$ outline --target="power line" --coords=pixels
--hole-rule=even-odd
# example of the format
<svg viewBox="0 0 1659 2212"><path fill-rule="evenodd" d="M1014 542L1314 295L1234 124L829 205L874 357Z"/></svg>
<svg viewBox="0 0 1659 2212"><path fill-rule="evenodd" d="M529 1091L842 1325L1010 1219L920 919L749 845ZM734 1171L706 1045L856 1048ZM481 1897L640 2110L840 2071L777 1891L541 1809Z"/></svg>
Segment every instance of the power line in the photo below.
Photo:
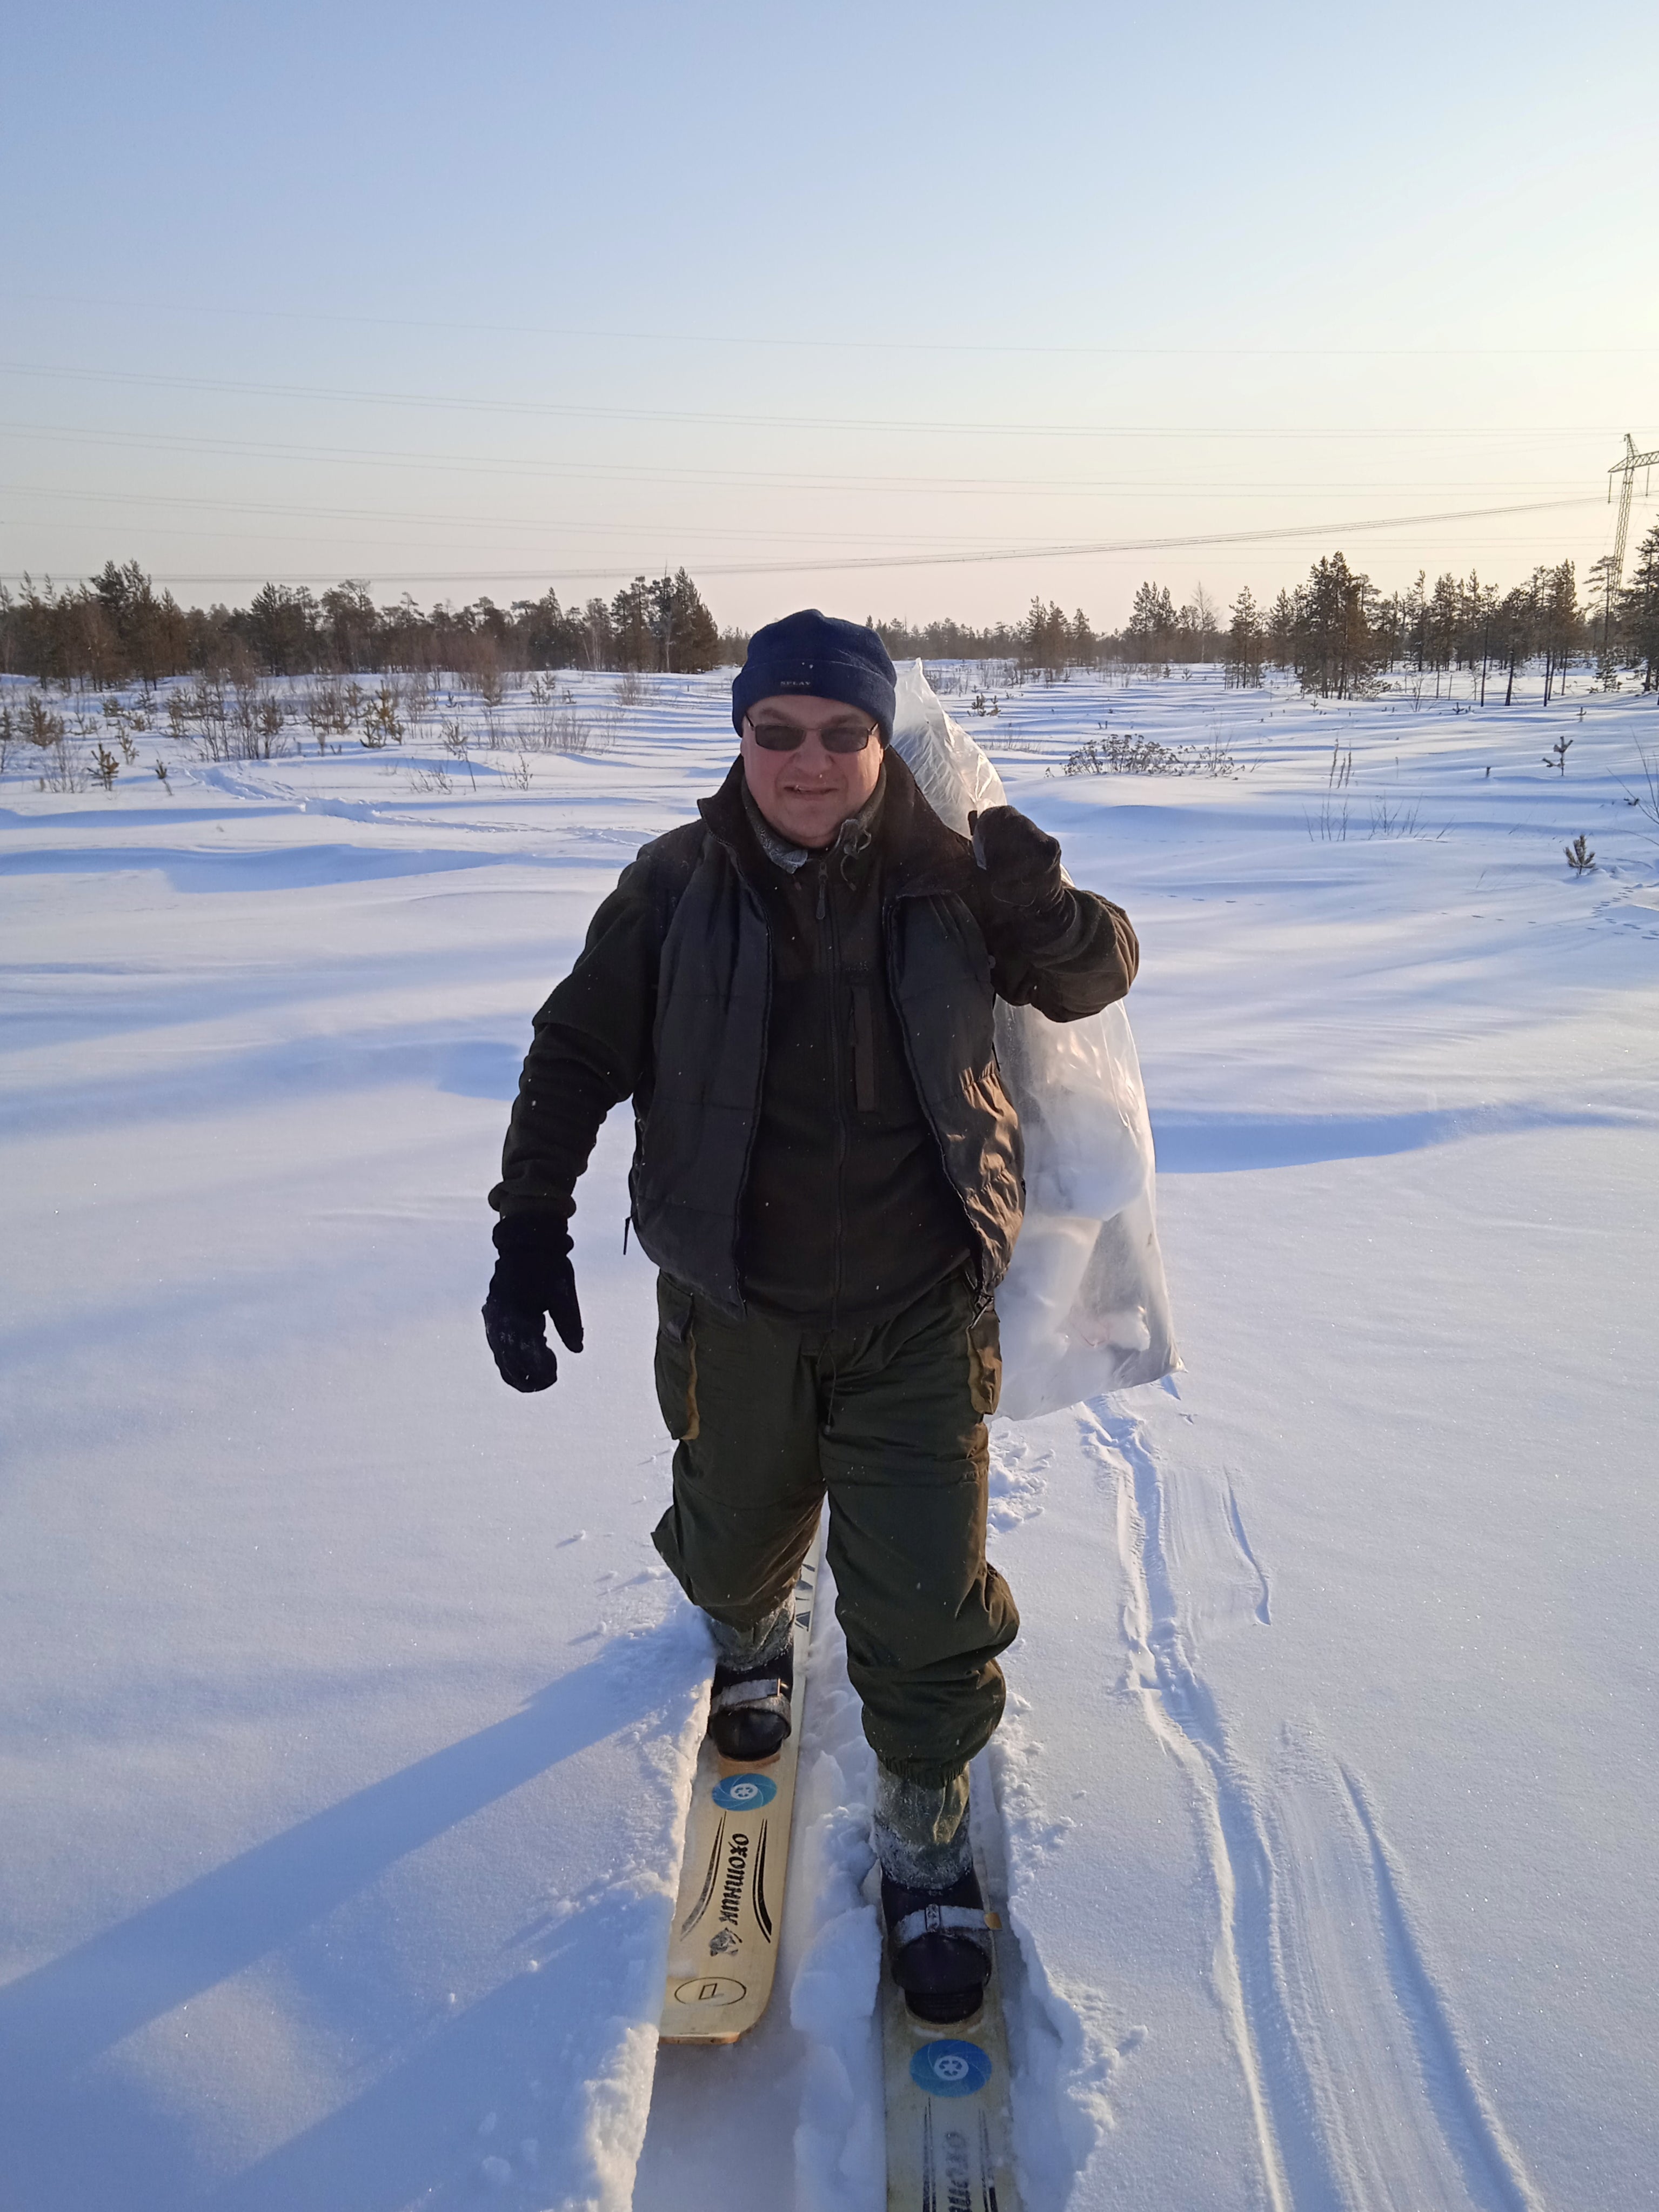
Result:
<svg viewBox="0 0 1659 2212"><path fill-rule="evenodd" d="M35 291L11 292L11 298L122 312L370 328L463 331L641 344L676 344L739 349L1010 356L1031 357L1342 359L1652 357L1659 347L1540 347L1536 346L1337 347L1300 345L1285 347L1034 345L1003 342L780 337L748 331L701 333L349 314L330 311L236 307L191 302L133 301Z"/></svg>
<svg viewBox="0 0 1659 2212"><path fill-rule="evenodd" d="M539 518L485 518L284 503L168 494L70 490L42 486L0 483L0 492L10 496L143 507L155 506L326 520L351 520L410 525L431 528L554 533L639 534L643 526L635 523L567 522ZM802 530L783 531L694 524L678 534L704 538L811 540L842 544L848 542L848 534ZM871 534L867 529L856 534L857 542L866 543ZM954 537L937 542L950 544L960 542Z"/></svg>
<svg viewBox="0 0 1659 2212"><path fill-rule="evenodd" d="M700 423L744 429L835 429L905 434L1113 438L1117 437L1267 440L1574 437L1608 434L1605 426L1337 426L1274 428L1211 425L1188 426L1011 423L821 416L779 416L703 410L617 408L556 403L498 400L192 377L132 371L104 371L0 362L0 374L148 387L564 419Z"/></svg>
<svg viewBox="0 0 1659 2212"><path fill-rule="evenodd" d="M944 554L927 551L757 562L698 563L704 577L861 572L895 568L972 565L1284 542L1296 539L1344 538L1394 529L1497 518L1599 504L1599 495L1578 498L1402 516L1304 524L1251 531L1139 538L1088 543L1027 545ZM453 571L386 574L373 580L380 585L489 583L548 583L551 565L535 572L498 570L469 577ZM556 577L567 583L627 580L642 571L638 562L626 567L559 568ZM173 581L199 586L241 586L269 582L309 583L312 578L279 580L264 576L179 576ZM16 574L5 580L22 580Z"/></svg>
<svg viewBox="0 0 1659 2212"><path fill-rule="evenodd" d="M532 461L505 456L471 456L411 451L198 437L178 434L106 432L31 423L0 422L0 434L135 450L316 460L467 474L539 477L580 482L684 485L690 488L760 487L785 490L902 491L978 497L990 494L1035 492L1050 496L1085 497L1104 492L1158 495L1249 496L1310 490L1352 492L1564 489L1578 477L1556 478L1447 480L1427 485L1365 480L1299 484L1279 477L1215 486L1211 479L1051 477L872 476L841 472L826 477L779 471L721 471L593 463Z"/></svg>

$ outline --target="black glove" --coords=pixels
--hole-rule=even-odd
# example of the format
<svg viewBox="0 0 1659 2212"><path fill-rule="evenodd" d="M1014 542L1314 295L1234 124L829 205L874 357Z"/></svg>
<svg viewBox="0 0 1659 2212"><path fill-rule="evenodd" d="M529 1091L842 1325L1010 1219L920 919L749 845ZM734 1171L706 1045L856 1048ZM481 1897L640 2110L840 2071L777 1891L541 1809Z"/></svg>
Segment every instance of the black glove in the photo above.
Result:
<svg viewBox="0 0 1659 2212"><path fill-rule="evenodd" d="M542 1214L502 1216L492 1233L499 1255L483 1310L487 1340L502 1379L518 1391L531 1393L551 1387L557 1376L557 1358L546 1340L545 1317L550 1315L559 1338L572 1353L583 1346L583 1328L570 1257L571 1240L563 1225Z"/></svg>
<svg viewBox="0 0 1659 2212"><path fill-rule="evenodd" d="M1060 842L1016 809L1004 805L969 814L969 823L975 860L986 876L988 891L1023 936L1039 940L1063 931L1073 917L1073 900L1062 875Z"/></svg>

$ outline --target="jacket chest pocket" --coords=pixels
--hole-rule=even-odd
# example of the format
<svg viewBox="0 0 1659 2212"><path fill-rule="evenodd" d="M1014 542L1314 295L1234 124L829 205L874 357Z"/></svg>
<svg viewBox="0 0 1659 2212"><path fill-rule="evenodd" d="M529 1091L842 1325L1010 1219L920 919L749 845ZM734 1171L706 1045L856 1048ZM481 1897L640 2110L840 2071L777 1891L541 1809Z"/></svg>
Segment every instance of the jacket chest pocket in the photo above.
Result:
<svg viewBox="0 0 1659 2212"><path fill-rule="evenodd" d="M690 1291L659 1274L657 1287L659 1322L653 1358L654 1382L660 1412L669 1433L680 1441L696 1440L700 1430L696 1395L696 1366L693 1298Z"/></svg>

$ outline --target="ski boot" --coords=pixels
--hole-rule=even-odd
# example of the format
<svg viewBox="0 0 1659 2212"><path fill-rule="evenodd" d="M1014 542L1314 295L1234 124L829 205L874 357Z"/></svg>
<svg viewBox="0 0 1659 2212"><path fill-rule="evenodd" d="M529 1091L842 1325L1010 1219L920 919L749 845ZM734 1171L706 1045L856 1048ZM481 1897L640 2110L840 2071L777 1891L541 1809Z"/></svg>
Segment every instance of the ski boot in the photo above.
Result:
<svg viewBox="0 0 1659 2212"><path fill-rule="evenodd" d="M890 1970L913 2016L934 2026L968 2021L981 2009L994 1959L990 1927L973 1861L969 1821L969 1780L965 1770L941 1785L917 1784L882 1765L878 1764L872 1842L881 1869L881 1898Z"/></svg>
<svg viewBox="0 0 1659 2212"><path fill-rule="evenodd" d="M972 1868L942 1890L911 1888L882 1875L881 1893L890 1970L913 2016L928 2024L943 2026L967 2021L980 2011L992 1967L990 1926L977 1876Z"/></svg>
<svg viewBox="0 0 1659 2212"><path fill-rule="evenodd" d="M793 1611L785 1616L781 1640L774 1636L777 1649L745 1661L721 1656L716 1665L711 1690L708 1732L720 1754L729 1760L753 1764L775 1759L792 1730L791 1705L793 1683Z"/></svg>

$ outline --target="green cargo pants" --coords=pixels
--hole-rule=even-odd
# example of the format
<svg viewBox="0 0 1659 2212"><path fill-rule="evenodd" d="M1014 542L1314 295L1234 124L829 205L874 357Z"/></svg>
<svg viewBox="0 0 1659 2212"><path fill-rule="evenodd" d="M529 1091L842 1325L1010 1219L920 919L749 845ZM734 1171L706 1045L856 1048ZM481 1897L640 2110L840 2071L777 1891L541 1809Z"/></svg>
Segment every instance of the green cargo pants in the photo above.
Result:
<svg viewBox="0 0 1659 2212"><path fill-rule="evenodd" d="M1001 1372L994 1309L975 1319L973 1295L962 1278L949 1279L892 1319L864 1331L825 1333L758 1316L734 1322L666 1275L659 1277L655 1377L663 1418L676 1438L672 1504L653 1532L655 1546L690 1600L718 1620L745 1632L770 1618L787 1597L816 1529L826 1490L830 1502L828 1549L852 1680L863 1702L865 1733L884 1765L907 1779L934 1788L951 1781L989 1740L1002 1714L1005 1686L997 1658L1018 1633L1018 1617L1006 1582L985 1558L988 1451L983 1417L995 1410Z"/></svg>

